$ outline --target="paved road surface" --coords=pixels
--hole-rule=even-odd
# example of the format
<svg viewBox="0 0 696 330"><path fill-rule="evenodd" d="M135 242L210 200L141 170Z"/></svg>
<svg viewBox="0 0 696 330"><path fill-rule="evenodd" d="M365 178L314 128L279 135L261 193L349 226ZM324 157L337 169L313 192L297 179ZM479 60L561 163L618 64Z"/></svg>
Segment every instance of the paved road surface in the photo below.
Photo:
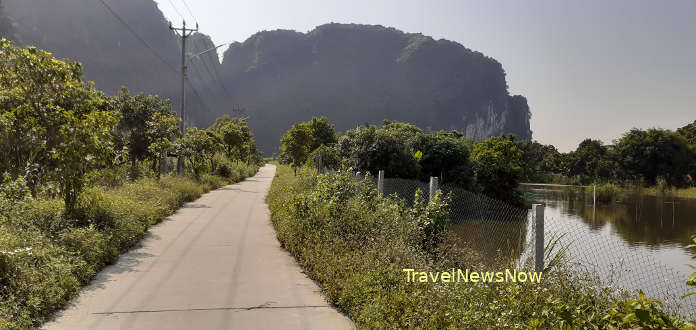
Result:
<svg viewBox="0 0 696 330"><path fill-rule="evenodd" d="M44 325L48 329L348 329L353 327L351 321L327 304L315 283L306 277L290 255L281 249L271 225L265 198L275 173L275 166L267 165L255 176L243 182L213 191L190 203L162 223L152 228L149 237L144 240L141 247L121 256L117 264L105 268L66 310L58 314L55 320Z"/></svg>

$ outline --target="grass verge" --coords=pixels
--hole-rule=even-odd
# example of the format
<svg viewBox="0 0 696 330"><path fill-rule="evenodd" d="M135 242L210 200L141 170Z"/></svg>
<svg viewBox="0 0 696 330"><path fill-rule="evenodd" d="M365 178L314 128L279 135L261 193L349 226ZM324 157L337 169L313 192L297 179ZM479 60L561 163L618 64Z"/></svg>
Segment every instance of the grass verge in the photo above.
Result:
<svg viewBox="0 0 696 330"><path fill-rule="evenodd" d="M238 181L255 174L259 167L239 164L233 167L226 177L204 174L199 179L177 176L163 176L160 180L145 178L133 182L114 184L116 180L111 177L109 185L97 185L87 190L81 197L74 215L69 218L64 215L64 206L61 199L33 199L25 197L9 199L5 192L0 193L0 329L23 329L39 327L43 321L78 293L81 286L87 284L99 270L117 260L119 255L132 247L143 238L149 227L161 221L185 203L195 200L207 191ZM103 173L102 177L107 178L109 173Z"/></svg>
<svg viewBox="0 0 696 330"><path fill-rule="evenodd" d="M267 200L278 239L296 259L310 277L319 282L328 300L353 320L361 328L635 328L680 328L693 326L663 312L659 302L641 296L629 301L617 299L614 291L597 287L594 280L574 275L560 267L544 274L541 283L426 282L407 282L404 268L425 272L448 271L452 268L469 269L473 271L505 271L483 264L475 252L452 247L443 228L442 214L447 207L446 198L439 197L431 205L416 202L412 209L390 198L380 197L368 183L354 183L352 175L339 173L319 176L302 170L296 177L288 166L279 166ZM510 264L499 264L503 268L515 268Z"/></svg>

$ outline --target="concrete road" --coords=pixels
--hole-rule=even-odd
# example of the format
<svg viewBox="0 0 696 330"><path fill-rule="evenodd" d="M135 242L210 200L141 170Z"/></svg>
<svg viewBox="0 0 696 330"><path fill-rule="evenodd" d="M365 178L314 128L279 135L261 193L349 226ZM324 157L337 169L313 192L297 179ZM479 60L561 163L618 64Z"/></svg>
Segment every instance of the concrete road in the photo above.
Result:
<svg viewBox="0 0 696 330"><path fill-rule="evenodd" d="M305 276L292 257L280 247L271 224L265 199L275 172L275 166L265 165L257 175L242 182L213 191L188 204L159 225L152 227L148 236L138 248L121 256L117 264L105 268L67 309L57 314L55 319L44 326L48 329L352 329L353 325L350 320L327 304L316 284Z"/></svg>

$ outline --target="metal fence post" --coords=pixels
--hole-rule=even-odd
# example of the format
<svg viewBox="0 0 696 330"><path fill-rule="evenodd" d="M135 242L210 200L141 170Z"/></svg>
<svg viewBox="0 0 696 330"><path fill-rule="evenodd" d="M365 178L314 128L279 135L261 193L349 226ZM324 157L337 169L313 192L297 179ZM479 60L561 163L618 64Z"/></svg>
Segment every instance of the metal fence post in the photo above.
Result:
<svg viewBox="0 0 696 330"><path fill-rule="evenodd" d="M438 189L439 189L438 178L439 177L430 177L429 192L429 201L432 201L434 198Z"/></svg>
<svg viewBox="0 0 696 330"><path fill-rule="evenodd" d="M381 195L384 193L384 170L379 170L378 175L378 194Z"/></svg>
<svg viewBox="0 0 696 330"><path fill-rule="evenodd" d="M533 204L532 208L534 221L535 221L535 272L542 272L544 268L544 204Z"/></svg>

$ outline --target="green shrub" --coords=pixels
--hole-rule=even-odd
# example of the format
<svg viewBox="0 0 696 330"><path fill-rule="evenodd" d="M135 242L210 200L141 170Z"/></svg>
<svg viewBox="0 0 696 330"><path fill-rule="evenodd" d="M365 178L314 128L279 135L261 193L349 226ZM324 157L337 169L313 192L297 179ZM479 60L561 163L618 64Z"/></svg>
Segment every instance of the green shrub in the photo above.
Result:
<svg viewBox="0 0 696 330"><path fill-rule="evenodd" d="M0 320L8 320L4 324L0 322L0 328L31 328L38 325L37 320L45 318L52 311L62 306L64 302L77 293L81 283L76 275L87 270L85 262L79 258L72 256L65 250L51 242L35 231L19 231L0 225L0 281L2 285L0 289Z"/></svg>
<svg viewBox="0 0 696 330"><path fill-rule="evenodd" d="M105 265L115 262L120 254L133 246L145 235L148 227L161 221L184 203L195 200L206 191L228 184L232 179L202 173L201 181L179 176L162 176L160 180L148 177L136 181L119 184L115 178L109 178L86 190L81 196L71 217L66 216L63 199L30 199L22 189L12 189L24 193L11 195L25 197L8 199L6 194L0 197L0 328L36 328L53 311L59 308L78 292L80 285L86 284ZM258 168L254 166L234 165L234 181L239 181L246 175L253 175Z"/></svg>
<svg viewBox="0 0 696 330"><path fill-rule="evenodd" d="M620 187L612 183L606 183L602 184L598 184L596 187L596 198L598 202L603 203L610 203L614 201L618 198L621 191ZM592 194L593 187L591 186L587 188L590 194Z"/></svg>
<svg viewBox="0 0 696 330"><path fill-rule="evenodd" d="M267 199L277 236L283 247L295 257L306 273L320 284L328 300L355 321L359 328L375 329L430 328L501 328L600 328L669 327L685 328L691 325L664 313L656 303L641 296L633 301L616 300L614 291L599 288L595 279L574 276L560 267L551 275L545 273L542 282L533 285L509 283L415 283L406 281L403 269L415 269L419 271L441 271L453 268L488 270L475 254L452 247L446 236L446 199L439 199L430 205L421 200L411 209L405 207L401 202L379 196L369 182L354 183L352 175L341 173L334 175L316 175L305 169L295 176L289 166L279 166ZM515 268L510 264L500 264L500 268Z"/></svg>

